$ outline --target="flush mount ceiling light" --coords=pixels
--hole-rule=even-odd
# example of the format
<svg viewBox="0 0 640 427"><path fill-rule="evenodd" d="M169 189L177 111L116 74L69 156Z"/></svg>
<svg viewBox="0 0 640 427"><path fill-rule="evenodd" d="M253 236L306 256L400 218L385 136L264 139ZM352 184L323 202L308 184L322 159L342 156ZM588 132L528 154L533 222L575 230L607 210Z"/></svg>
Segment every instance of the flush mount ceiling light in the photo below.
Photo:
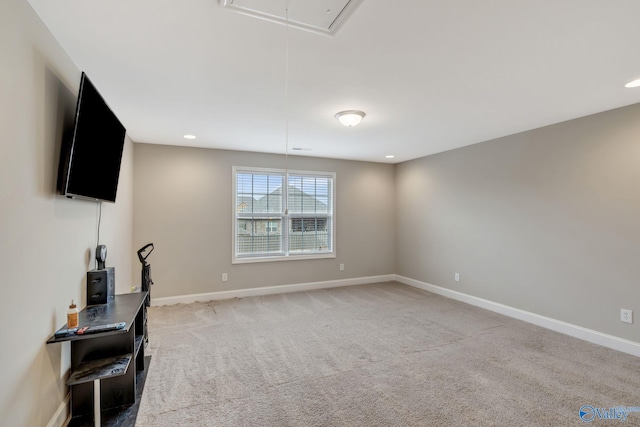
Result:
<svg viewBox="0 0 640 427"><path fill-rule="evenodd" d="M357 110L345 110L347 111L342 111L336 114L335 116L344 126L351 127L358 125L362 120L365 116L364 112Z"/></svg>
<svg viewBox="0 0 640 427"><path fill-rule="evenodd" d="M187 134L182 137L185 139L191 140L196 139L196 136L191 134Z"/></svg>
<svg viewBox="0 0 640 427"><path fill-rule="evenodd" d="M631 88L640 87L640 79L637 79L630 82L625 85L626 88Z"/></svg>
<svg viewBox="0 0 640 427"><path fill-rule="evenodd" d="M390 159L394 159L395 157L395 155L386 155L385 158Z"/></svg>

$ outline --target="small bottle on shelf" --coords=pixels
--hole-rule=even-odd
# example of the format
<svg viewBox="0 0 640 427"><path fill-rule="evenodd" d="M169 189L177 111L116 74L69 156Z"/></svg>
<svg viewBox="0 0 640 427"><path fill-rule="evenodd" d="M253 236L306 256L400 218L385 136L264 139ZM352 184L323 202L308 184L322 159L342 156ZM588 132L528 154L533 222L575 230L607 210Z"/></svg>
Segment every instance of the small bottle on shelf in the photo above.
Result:
<svg viewBox="0 0 640 427"><path fill-rule="evenodd" d="M78 310L73 300L72 301L67 314L67 328L69 329L78 327Z"/></svg>

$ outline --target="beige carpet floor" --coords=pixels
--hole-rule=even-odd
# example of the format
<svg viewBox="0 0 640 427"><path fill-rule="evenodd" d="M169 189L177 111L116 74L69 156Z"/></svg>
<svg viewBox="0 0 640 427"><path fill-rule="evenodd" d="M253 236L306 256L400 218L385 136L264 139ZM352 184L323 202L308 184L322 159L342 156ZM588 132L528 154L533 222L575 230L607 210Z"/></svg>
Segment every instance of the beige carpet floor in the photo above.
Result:
<svg viewBox="0 0 640 427"><path fill-rule="evenodd" d="M287 294L150 308L149 321L151 362L136 427L213 426L585 426L578 412L585 405L601 408L640 406L640 359L394 282ZM620 420L606 420L595 417L589 426L622 425ZM629 413L625 425L640 425L640 413Z"/></svg>

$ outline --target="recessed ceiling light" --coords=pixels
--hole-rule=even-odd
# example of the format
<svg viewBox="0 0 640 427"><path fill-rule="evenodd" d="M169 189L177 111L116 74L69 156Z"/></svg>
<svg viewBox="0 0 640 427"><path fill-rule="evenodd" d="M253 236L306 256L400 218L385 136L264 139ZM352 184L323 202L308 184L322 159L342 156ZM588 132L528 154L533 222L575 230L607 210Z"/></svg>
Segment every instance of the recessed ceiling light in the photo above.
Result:
<svg viewBox="0 0 640 427"><path fill-rule="evenodd" d="M185 140L186 139L191 140L196 139L196 136L195 135L187 134L183 136Z"/></svg>
<svg viewBox="0 0 640 427"><path fill-rule="evenodd" d="M640 87L640 79L637 79L630 82L625 85L626 88L631 88Z"/></svg>
<svg viewBox="0 0 640 427"><path fill-rule="evenodd" d="M390 159L396 158L395 157L395 155L386 155L385 158Z"/></svg>

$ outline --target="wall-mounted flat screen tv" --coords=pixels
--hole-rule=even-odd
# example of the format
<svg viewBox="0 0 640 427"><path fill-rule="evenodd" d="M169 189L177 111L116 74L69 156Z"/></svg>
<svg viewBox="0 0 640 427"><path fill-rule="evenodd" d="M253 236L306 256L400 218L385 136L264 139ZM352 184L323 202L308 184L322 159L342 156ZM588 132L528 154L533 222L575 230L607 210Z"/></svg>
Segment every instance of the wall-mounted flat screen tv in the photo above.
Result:
<svg viewBox="0 0 640 427"><path fill-rule="evenodd" d="M81 79L72 135L67 141L61 152L59 175L59 190L62 195L72 198L79 198L100 201L115 202L126 130L100 94L83 71Z"/></svg>

